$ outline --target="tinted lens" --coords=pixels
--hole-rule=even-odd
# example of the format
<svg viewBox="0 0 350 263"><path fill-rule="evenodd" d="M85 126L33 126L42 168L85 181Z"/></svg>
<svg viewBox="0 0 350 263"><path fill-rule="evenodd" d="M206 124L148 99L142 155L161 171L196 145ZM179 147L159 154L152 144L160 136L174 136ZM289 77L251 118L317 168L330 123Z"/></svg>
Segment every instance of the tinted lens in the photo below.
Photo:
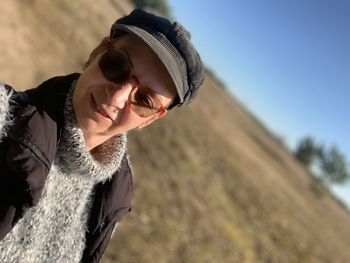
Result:
<svg viewBox="0 0 350 263"><path fill-rule="evenodd" d="M159 99L156 94L148 89L144 88L135 88L130 95L130 105L132 109L135 113L141 117L148 117L158 112L161 106L161 103Z"/></svg>
<svg viewBox="0 0 350 263"><path fill-rule="evenodd" d="M120 84L124 82L128 79L130 72L130 67L128 63L124 57L117 52L111 49L109 49L102 55L99 61L99 66L102 72L106 78L107 79L117 84Z"/></svg>

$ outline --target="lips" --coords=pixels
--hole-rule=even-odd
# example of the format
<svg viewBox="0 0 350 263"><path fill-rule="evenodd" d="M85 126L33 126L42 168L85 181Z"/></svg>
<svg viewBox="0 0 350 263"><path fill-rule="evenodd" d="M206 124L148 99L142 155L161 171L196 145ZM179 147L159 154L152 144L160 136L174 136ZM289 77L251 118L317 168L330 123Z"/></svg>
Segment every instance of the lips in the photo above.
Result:
<svg viewBox="0 0 350 263"><path fill-rule="evenodd" d="M91 99L90 101L91 107L96 114L101 118L106 119L113 121L113 120L110 116L100 104L98 104L92 94L91 95Z"/></svg>

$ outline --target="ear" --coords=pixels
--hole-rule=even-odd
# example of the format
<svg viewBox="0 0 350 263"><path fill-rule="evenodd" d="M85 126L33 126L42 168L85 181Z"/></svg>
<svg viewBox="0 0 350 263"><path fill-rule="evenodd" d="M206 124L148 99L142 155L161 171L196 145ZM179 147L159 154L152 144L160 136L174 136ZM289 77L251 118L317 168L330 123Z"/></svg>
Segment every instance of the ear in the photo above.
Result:
<svg viewBox="0 0 350 263"><path fill-rule="evenodd" d="M167 112L168 111L163 111L165 112L161 112L155 115L148 119L137 127L140 129L143 128L147 126L156 120L160 119L166 116Z"/></svg>
<svg viewBox="0 0 350 263"><path fill-rule="evenodd" d="M106 36L100 42L93 50L90 54L89 57L88 62L87 60L86 65L89 65L100 53L106 49L109 43L111 43L111 42L110 38Z"/></svg>

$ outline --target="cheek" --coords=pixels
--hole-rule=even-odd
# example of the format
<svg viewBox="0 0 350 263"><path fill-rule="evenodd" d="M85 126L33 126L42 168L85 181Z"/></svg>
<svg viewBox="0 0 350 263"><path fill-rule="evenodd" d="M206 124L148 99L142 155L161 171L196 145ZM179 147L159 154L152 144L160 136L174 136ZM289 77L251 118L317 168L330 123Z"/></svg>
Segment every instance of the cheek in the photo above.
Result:
<svg viewBox="0 0 350 263"><path fill-rule="evenodd" d="M89 97L88 88L82 85L77 85L74 91L72 101L73 110L77 121L80 127L86 126L85 125L85 123L87 119L91 118L90 103Z"/></svg>
<svg viewBox="0 0 350 263"><path fill-rule="evenodd" d="M88 80L86 78L85 71L79 78L77 82L76 86L74 90L73 97L73 102L76 104L80 101L83 96L84 93L87 88L87 84Z"/></svg>
<svg viewBox="0 0 350 263"><path fill-rule="evenodd" d="M84 113L83 105L84 105L79 98L77 93L75 97L73 97L73 109L75 117L80 127L83 123L83 119Z"/></svg>
<svg viewBox="0 0 350 263"><path fill-rule="evenodd" d="M89 86L94 85L103 81L105 81L105 79L102 73L99 68L98 64L99 63L95 60L90 63L90 64L83 72L80 77L79 80L82 86Z"/></svg>
<svg viewBox="0 0 350 263"><path fill-rule="evenodd" d="M139 127L140 126L145 122L147 121L147 119L141 118L134 113L129 109L127 109L120 115L120 119L111 127L112 129L113 130L120 131L124 132L132 130Z"/></svg>
<svg viewBox="0 0 350 263"><path fill-rule="evenodd" d="M73 102L73 107L74 111L76 114L81 111L81 109L84 103L83 104L84 91L83 86L77 85L77 86L74 91L73 95L72 104Z"/></svg>
<svg viewBox="0 0 350 263"><path fill-rule="evenodd" d="M78 87L76 87L73 94L72 102L73 110L76 116L79 111L79 99L80 95L79 94L79 90L76 88Z"/></svg>

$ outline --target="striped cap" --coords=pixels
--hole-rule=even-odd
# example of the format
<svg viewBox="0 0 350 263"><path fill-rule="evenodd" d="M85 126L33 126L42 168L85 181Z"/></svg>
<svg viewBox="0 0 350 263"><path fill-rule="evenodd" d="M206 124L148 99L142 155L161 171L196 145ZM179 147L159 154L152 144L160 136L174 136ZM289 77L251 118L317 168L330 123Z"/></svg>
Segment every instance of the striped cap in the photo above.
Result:
<svg viewBox="0 0 350 263"><path fill-rule="evenodd" d="M204 69L199 55L192 43L190 34L183 26L176 22L172 23L167 19L144 11L140 9L136 9L126 16L119 19L112 25L110 33L111 38L117 37L122 32L127 32L141 39L154 53L165 67L173 81L177 90L177 97L174 102L169 108L182 105L187 104L193 100L197 94L199 88L202 84L204 80Z"/></svg>

